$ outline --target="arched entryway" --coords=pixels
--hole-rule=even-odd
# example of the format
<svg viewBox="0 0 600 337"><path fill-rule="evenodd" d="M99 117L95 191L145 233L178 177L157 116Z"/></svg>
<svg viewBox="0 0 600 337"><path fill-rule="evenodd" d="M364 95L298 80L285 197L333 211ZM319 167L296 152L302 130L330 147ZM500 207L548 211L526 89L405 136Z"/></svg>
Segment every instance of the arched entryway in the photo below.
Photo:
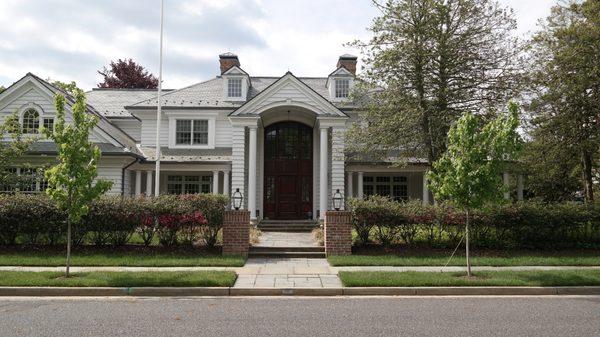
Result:
<svg viewBox="0 0 600 337"><path fill-rule="evenodd" d="M312 218L313 174L313 132L312 128L304 124L296 122L280 122L267 126L264 131L264 219L288 220L307 219Z"/></svg>

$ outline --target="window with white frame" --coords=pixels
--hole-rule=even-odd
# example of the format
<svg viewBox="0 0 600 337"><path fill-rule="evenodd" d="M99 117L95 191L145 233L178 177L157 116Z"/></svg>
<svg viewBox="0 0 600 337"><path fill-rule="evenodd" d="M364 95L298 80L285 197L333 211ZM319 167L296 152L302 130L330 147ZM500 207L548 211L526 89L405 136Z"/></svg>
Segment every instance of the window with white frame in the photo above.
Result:
<svg viewBox="0 0 600 337"><path fill-rule="evenodd" d="M167 175L167 193L172 194L187 194L212 193L212 176L208 175Z"/></svg>
<svg viewBox="0 0 600 337"><path fill-rule="evenodd" d="M48 130L49 131L53 131L54 129L54 118L43 118L43 125L44 129Z"/></svg>
<svg viewBox="0 0 600 337"><path fill-rule="evenodd" d="M408 180L406 176L382 175L369 175L363 177L363 192L365 196L376 195L385 196L397 201L408 201Z"/></svg>
<svg viewBox="0 0 600 337"><path fill-rule="evenodd" d="M37 193L45 191L48 186L48 182L45 178L43 169L39 168L26 168L12 167L7 169L8 173L4 175L6 182L0 186L0 193L9 193L18 191L24 193ZM15 179L10 179L12 175Z"/></svg>
<svg viewBox="0 0 600 337"><path fill-rule="evenodd" d="M228 81L227 93L228 97L233 97L237 98L242 97L242 78L229 78Z"/></svg>
<svg viewBox="0 0 600 337"><path fill-rule="evenodd" d="M350 80L346 78L343 78L339 79L335 79L335 97L338 98L346 98L349 96Z"/></svg>
<svg viewBox="0 0 600 337"><path fill-rule="evenodd" d="M208 145L209 135L209 131L208 120L200 119L177 119L175 129L175 145Z"/></svg>
<svg viewBox="0 0 600 337"><path fill-rule="evenodd" d="M36 134L39 132L40 120L40 116L38 111L34 109L28 109L23 113L22 122L22 127L23 133L28 134Z"/></svg>

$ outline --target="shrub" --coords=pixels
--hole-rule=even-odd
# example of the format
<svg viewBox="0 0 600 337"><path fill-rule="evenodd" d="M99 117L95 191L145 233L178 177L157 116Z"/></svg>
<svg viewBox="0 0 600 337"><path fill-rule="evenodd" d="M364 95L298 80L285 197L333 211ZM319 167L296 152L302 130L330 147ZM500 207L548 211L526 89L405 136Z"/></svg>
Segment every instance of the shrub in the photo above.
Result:
<svg viewBox="0 0 600 337"><path fill-rule="evenodd" d="M547 204L532 202L522 202L508 205L490 205L481 211L473 212L472 222L473 246L488 248L516 248L521 249L538 248L583 248L600 246L600 206L577 204L573 203ZM350 199L348 204L351 212L352 222L360 244L366 243L373 239L384 245L393 243L412 244L424 244L430 247L455 246L463 235L465 219L464 213L448 205L429 206L416 202L399 203L383 197L373 196L363 200Z"/></svg>

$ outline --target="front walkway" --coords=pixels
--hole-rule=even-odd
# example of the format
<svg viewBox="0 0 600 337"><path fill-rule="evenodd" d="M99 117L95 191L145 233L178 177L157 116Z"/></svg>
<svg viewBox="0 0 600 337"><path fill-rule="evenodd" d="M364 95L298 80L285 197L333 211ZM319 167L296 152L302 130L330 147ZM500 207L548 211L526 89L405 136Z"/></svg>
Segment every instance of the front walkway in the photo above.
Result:
<svg viewBox="0 0 600 337"><path fill-rule="evenodd" d="M298 258L249 258L244 267L238 269L238 278L233 288L333 288L342 287L341 282L336 273L330 267L326 259Z"/></svg>
<svg viewBox="0 0 600 337"><path fill-rule="evenodd" d="M266 231L261 233L260 238L260 242L253 246L268 247L318 247L317 243L312 239L312 233L308 232L278 232Z"/></svg>

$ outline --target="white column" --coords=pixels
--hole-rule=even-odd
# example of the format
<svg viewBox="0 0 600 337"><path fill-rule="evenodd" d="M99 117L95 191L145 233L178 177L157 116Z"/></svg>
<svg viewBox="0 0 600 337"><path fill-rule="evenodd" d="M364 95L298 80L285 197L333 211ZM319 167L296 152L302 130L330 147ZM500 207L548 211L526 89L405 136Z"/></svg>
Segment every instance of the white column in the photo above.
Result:
<svg viewBox="0 0 600 337"><path fill-rule="evenodd" d="M325 213L327 210L327 203L329 191L328 188L328 128L320 128L320 196L319 200L320 218L323 219L325 218Z"/></svg>
<svg viewBox="0 0 600 337"><path fill-rule="evenodd" d="M523 175L519 174L517 177L517 198L520 202L521 201L524 199L523 194L524 188L524 184Z"/></svg>
<svg viewBox="0 0 600 337"><path fill-rule="evenodd" d="M230 194L229 187L229 171L223 171L224 175L223 176L223 194L227 196L231 195Z"/></svg>
<svg viewBox="0 0 600 337"><path fill-rule="evenodd" d="M504 172L503 175L503 183L504 185L508 190L509 186L509 174L508 172ZM508 191L504 192L504 199L509 199L510 197L510 191L506 190Z"/></svg>
<svg viewBox="0 0 600 337"><path fill-rule="evenodd" d="M152 185L153 171L147 171L146 184L146 194L147 196L151 196L152 194Z"/></svg>
<svg viewBox="0 0 600 337"><path fill-rule="evenodd" d="M344 175L345 169L345 135L346 129L342 126L333 126L331 132L331 166L329 170L331 178L331 186L330 190L332 194L339 189L342 196L345 196L345 179ZM341 210L345 209L343 204ZM328 204L332 205L330 200Z"/></svg>
<svg viewBox="0 0 600 337"><path fill-rule="evenodd" d="M247 203L247 198L245 184L245 165L247 158L245 158L245 127L241 126L232 126L232 153L231 176L231 190L234 191L238 188L243 197L243 204Z"/></svg>
<svg viewBox="0 0 600 337"><path fill-rule="evenodd" d="M347 172L347 198L352 198L353 196L353 180L354 172L350 172Z"/></svg>
<svg viewBox="0 0 600 337"><path fill-rule="evenodd" d="M218 194L219 172L220 171L217 170L213 171L213 178L212 193L214 194Z"/></svg>
<svg viewBox="0 0 600 337"><path fill-rule="evenodd" d="M137 196L141 195L141 187L142 171L138 170L136 171L135 180L135 195Z"/></svg>
<svg viewBox="0 0 600 337"><path fill-rule="evenodd" d="M358 199L362 199L364 198L363 189L363 172L358 172L358 184L357 197Z"/></svg>
<svg viewBox="0 0 600 337"><path fill-rule="evenodd" d="M430 203L429 200L429 192L427 182L427 173L425 170L423 173L422 185L423 183L423 193L422 200L424 205L428 205Z"/></svg>
<svg viewBox="0 0 600 337"><path fill-rule="evenodd" d="M257 176L257 126L249 126L249 158L248 181L248 209L250 212L250 217L252 220L256 220L256 186L258 177Z"/></svg>

